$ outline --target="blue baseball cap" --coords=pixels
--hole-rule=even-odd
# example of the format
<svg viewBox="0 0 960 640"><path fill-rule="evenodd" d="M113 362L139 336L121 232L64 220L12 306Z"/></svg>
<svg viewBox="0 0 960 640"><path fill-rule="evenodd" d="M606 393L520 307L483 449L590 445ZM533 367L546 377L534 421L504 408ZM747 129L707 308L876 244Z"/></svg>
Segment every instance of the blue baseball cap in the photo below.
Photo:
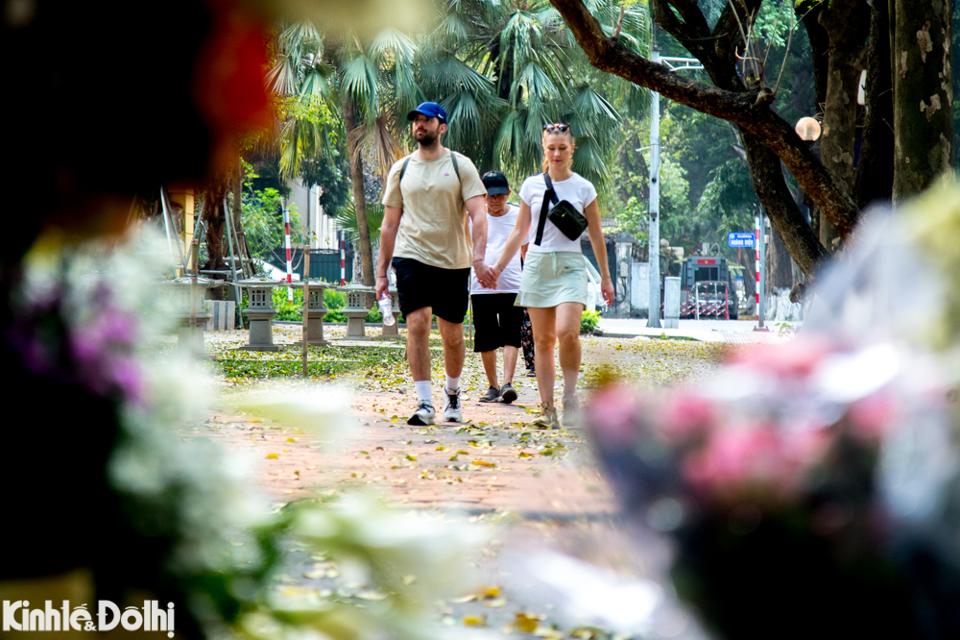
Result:
<svg viewBox="0 0 960 640"><path fill-rule="evenodd" d="M442 123L447 123L447 115L445 110L438 102L427 101L420 104L414 109L407 114L408 121L412 121L417 115L422 115L429 118L437 118Z"/></svg>

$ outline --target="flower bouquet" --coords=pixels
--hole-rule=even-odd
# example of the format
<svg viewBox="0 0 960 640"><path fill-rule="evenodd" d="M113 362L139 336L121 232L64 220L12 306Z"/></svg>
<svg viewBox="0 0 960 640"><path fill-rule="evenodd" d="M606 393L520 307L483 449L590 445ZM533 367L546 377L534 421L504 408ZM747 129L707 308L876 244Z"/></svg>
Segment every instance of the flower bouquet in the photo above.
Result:
<svg viewBox="0 0 960 640"><path fill-rule="evenodd" d="M754 346L736 353L706 381L653 397L615 383L598 390L585 411L595 451L634 525L669 541L670 551L666 571L679 596L693 607L709 630L721 638L960 638L960 469L955 408L957 294L947 286L956 260L928 221L936 217L939 230L960 228L957 188L948 185L897 217L878 215L860 232L840 264L821 278L806 331L787 344ZM933 259L927 250L933 238L942 249Z"/></svg>

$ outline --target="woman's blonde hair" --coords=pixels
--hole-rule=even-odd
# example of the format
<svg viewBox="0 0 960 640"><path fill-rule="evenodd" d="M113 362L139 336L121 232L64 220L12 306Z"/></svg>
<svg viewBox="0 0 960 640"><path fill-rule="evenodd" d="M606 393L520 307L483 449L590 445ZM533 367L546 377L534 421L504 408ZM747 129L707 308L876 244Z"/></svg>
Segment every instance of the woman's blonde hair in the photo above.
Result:
<svg viewBox="0 0 960 640"><path fill-rule="evenodd" d="M572 166L573 158L573 152L576 146L576 140L572 132L572 128L568 124L562 123L556 123L558 124L546 125L543 129L541 141L544 146L547 135L559 135L566 136L570 139L571 153L570 163ZM549 162L546 156L546 151L542 161L542 171L545 172L549 170Z"/></svg>

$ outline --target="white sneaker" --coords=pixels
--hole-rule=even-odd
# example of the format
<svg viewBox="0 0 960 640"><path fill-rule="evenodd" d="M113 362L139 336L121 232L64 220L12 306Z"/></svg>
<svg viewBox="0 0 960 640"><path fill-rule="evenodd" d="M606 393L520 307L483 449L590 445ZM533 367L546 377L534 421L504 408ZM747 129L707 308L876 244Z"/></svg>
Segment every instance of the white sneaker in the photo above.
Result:
<svg viewBox="0 0 960 640"><path fill-rule="evenodd" d="M435 420L435 410L431 403L425 401L420 403L419 407L407 421L407 425L420 426L434 425Z"/></svg>
<svg viewBox="0 0 960 640"><path fill-rule="evenodd" d="M453 394L445 391L447 398L443 414L444 421L451 422L462 422L461 397L461 392L458 388Z"/></svg>

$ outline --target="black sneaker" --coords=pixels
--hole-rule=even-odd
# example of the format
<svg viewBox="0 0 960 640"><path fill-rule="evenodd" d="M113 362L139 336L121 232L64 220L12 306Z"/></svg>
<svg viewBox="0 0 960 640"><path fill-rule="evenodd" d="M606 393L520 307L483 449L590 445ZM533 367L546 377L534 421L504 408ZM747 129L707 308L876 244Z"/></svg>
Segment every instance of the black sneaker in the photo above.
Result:
<svg viewBox="0 0 960 640"><path fill-rule="evenodd" d="M528 369L526 375L529 378L535 378L536 374L534 369Z"/></svg>
<svg viewBox="0 0 960 640"><path fill-rule="evenodd" d="M500 398L503 403L509 404L516 400L518 396L512 385L509 383L505 383L502 387L500 393Z"/></svg>
<svg viewBox="0 0 960 640"><path fill-rule="evenodd" d="M408 420L406 424L416 426L422 426L433 425L435 421L435 417L436 413L434 407L428 402L421 402L418 408Z"/></svg>
<svg viewBox="0 0 960 640"><path fill-rule="evenodd" d="M479 402L485 403L496 402L500 399L500 390L496 387L490 386L485 394L479 398Z"/></svg>

